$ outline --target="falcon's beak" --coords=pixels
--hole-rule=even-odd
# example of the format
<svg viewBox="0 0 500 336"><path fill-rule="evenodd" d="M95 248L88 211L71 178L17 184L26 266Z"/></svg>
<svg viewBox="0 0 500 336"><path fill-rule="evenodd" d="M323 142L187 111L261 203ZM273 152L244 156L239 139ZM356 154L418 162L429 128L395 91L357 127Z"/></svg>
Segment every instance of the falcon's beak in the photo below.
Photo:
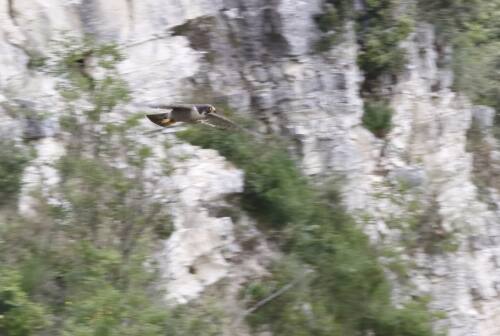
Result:
<svg viewBox="0 0 500 336"><path fill-rule="evenodd" d="M169 119L169 117L168 113L160 113L158 114L152 114L146 115L147 118L154 123L160 126L164 127L169 125L173 123L173 120Z"/></svg>

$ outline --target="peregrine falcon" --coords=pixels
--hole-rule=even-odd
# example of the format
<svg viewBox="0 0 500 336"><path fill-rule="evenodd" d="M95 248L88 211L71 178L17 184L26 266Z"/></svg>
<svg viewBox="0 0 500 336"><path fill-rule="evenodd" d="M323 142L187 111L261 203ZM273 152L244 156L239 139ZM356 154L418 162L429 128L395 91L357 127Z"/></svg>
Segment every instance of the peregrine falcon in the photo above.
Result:
<svg viewBox="0 0 500 336"><path fill-rule="evenodd" d="M203 124L214 127L218 127L226 129L233 128L241 129L241 127L228 119L216 113L216 110L214 106L207 104L186 104L184 105L147 105L148 107L153 108L171 110L168 112L153 114L148 114L147 118L154 123L163 127L167 127L177 122L182 122L194 124Z"/></svg>

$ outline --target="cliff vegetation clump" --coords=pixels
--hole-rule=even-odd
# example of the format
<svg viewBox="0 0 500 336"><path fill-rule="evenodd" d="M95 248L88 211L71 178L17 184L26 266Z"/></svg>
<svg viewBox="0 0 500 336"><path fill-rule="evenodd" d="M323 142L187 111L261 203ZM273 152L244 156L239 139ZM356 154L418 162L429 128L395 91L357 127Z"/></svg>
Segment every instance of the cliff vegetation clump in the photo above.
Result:
<svg viewBox="0 0 500 336"><path fill-rule="evenodd" d="M357 61L360 68L363 72L364 78L361 94L366 101L363 119L363 125L378 137L383 137L390 131L391 123L392 109L381 93L385 86L392 84L403 70L406 63L406 55L400 44L411 32L413 24L410 17L398 15L399 2L390 0L363 1L361 8L354 9L352 1L327 1L323 12L314 18L322 34L318 43L318 51L328 51L340 40L347 21L355 22L357 41L360 48Z"/></svg>
<svg viewBox="0 0 500 336"><path fill-rule="evenodd" d="M51 165L59 174L60 181L53 186L31 189L31 197L36 216L20 216L15 214L0 217L0 334L7 336L76 335L80 336L193 335L220 335L216 310L207 305L193 306L189 314L181 309L167 306L163 298L165 294L157 288L159 276L153 255L159 239L166 239L172 230L170 215L163 205L149 198L145 186L144 166L152 154L151 149L137 142L130 132L135 133L139 118L133 115L120 121L109 122L109 114L117 106L127 100L128 88L118 75L115 64L121 59L118 47L111 45L98 45L89 41L73 41L66 46L61 46L55 63L42 70L57 73L60 79L58 88L66 99L66 110L60 117L62 131L60 135L67 146L65 154ZM29 160L19 151L12 151L12 143L1 141L0 146L2 157L0 165L0 185L2 189L2 202L14 202L20 188L20 178ZM102 71L100 77L90 75L83 64L94 56ZM121 168L124 161L129 167L125 170Z"/></svg>
<svg viewBox="0 0 500 336"><path fill-rule="evenodd" d="M419 336L434 335L431 328L433 317L426 309L426 297L409 301L402 307L396 308L390 300L390 286L377 259L378 251L370 246L367 238L341 206L339 197L334 188L314 188L300 172L294 160L289 157L283 143L276 139L266 139L265 145L244 134L222 132L217 130L197 128L180 133L181 138L201 147L215 149L245 171L245 188L241 207L261 220L262 228L271 235L286 254L286 258L275 265L269 278L250 283L242 295L250 309L246 317L255 330L270 329L274 335L363 335L369 333L382 336ZM259 303L290 284L294 285L280 295L260 306Z"/></svg>
<svg viewBox="0 0 500 336"><path fill-rule="evenodd" d="M454 68L455 78L455 89L468 95L474 103L493 107L497 110L496 125L498 130L500 123L500 0L454 0L446 1L420 0L419 5L422 19L435 25L439 42L437 46L444 60L443 65L451 65L445 61L449 61ZM451 60L446 60L446 47L452 47ZM497 129L496 134L500 135Z"/></svg>

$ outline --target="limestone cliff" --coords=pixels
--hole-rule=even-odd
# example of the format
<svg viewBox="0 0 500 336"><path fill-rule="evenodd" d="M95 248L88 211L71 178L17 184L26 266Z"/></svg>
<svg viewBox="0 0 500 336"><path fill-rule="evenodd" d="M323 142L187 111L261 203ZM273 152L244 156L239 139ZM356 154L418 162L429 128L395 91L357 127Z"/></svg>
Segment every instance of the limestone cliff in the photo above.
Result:
<svg viewBox="0 0 500 336"><path fill-rule="evenodd" d="M55 75L38 70L34 64L37 59L50 56L56 45L70 35L78 37L93 33L99 41L115 41L126 56L118 68L133 90L133 103L207 100L224 105L259 121L260 130L279 133L293 139L305 173L318 179L328 174L342 179L344 202L363 225L374 244L397 246L403 259L410 263L408 281L403 284L389 271L396 284L395 300L417 293L432 295L432 307L448 312L448 319L439 323L449 328L449 335L500 336L500 245L498 225L500 221L498 182L479 189L476 180L486 173L494 182L500 163L498 148L489 131L492 115L488 108L472 106L467 99L451 89L452 75L449 69L439 67L433 26L421 21L404 44L409 60L405 70L388 94L395 112L392 131L385 139L378 139L362 126L363 102L359 93L363 76L356 62L358 48L352 23L347 23L343 40L327 53L318 54L314 48L319 32L312 18L321 10L321 0L177 0L173 1L95 0L88 1L38 0L0 0L0 103L11 103L16 97L36 102L31 111L51 110L38 145L38 158L27 170L25 180L55 184L49 163L63 150L64 144L54 144L51 139L57 132L57 110L65 107L55 89ZM169 292L180 301L193 299L208 286L227 276L238 278L244 272L264 272L258 261L243 263L235 258L240 248L231 219L209 213L228 195L242 191L242 172L229 165L216 153L184 144L166 151L158 149L157 157L171 156L174 173L167 179L153 178L152 183L163 185L164 194L177 190L179 197L157 195L173 203L175 231L159 254ZM20 137L11 125L24 125L27 121L5 110L0 110L2 133ZM490 145L488 150L469 152L467 134L474 120L479 130L479 136ZM420 233L408 243L407 227L399 223L418 214ZM28 213L30 203L23 197L19 209ZM129 112L135 110L132 104L123 108ZM418 204L418 209L408 209L408 204Z"/></svg>

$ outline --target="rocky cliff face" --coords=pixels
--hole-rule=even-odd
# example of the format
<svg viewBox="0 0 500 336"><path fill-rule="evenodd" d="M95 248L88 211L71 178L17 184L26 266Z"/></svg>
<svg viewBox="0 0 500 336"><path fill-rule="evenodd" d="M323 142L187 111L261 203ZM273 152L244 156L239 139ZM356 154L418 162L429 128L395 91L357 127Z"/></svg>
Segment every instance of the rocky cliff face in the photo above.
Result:
<svg viewBox="0 0 500 336"><path fill-rule="evenodd" d="M410 295L431 294L433 307L448 312L448 318L438 324L449 328L449 335L500 336L500 288L499 191L494 182L500 165L500 155L489 131L492 115L488 108L475 107L451 89L452 73L438 66L448 55L436 51L433 26L420 22L405 43L409 61L405 71L388 93L395 112L393 129L384 140L376 138L361 125L363 102L359 94L362 75L356 64L357 46L353 27L348 23L342 41L327 53L319 54L313 48L319 33L312 18L321 9L321 1L275 0L184 0L42 1L2 0L0 4L0 102L8 103L17 97L37 102L29 111L43 111L49 107L54 116L64 106L55 89L54 75L37 70L35 60L51 54L68 35L81 37L90 32L100 40L117 42L127 58L119 66L120 72L130 85L135 103L150 102L208 101L230 106L240 113L258 120L261 131L273 131L293 139L305 173L319 179L326 174L341 178L345 204L356 215L375 245L395 247L408 266L405 282L388 269L396 284L395 301ZM183 145L166 152L158 151L157 156L172 156L173 176L157 180L165 194L177 189L179 196L171 199L176 230L159 254L170 294L181 302L194 298L208 286L225 277L238 278L241 274L264 271L257 260L243 263L236 257L240 248L232 219L211 214L226 196L242 190L242 173L229 165L214 152ZM55 148L49 137L57 133L57 125L49 117L38 150L38 160L26 171L26 180L54 183L48 164L63 148ZM3 125L21 125L27 121L1 110ZM470 145L471 137L488 145L487 150ZM23 212L29 211L29 202L25 200L19 205ZM478 131L466 138L474 120ZM10 127L4 131L19 137Z"/></svg>

